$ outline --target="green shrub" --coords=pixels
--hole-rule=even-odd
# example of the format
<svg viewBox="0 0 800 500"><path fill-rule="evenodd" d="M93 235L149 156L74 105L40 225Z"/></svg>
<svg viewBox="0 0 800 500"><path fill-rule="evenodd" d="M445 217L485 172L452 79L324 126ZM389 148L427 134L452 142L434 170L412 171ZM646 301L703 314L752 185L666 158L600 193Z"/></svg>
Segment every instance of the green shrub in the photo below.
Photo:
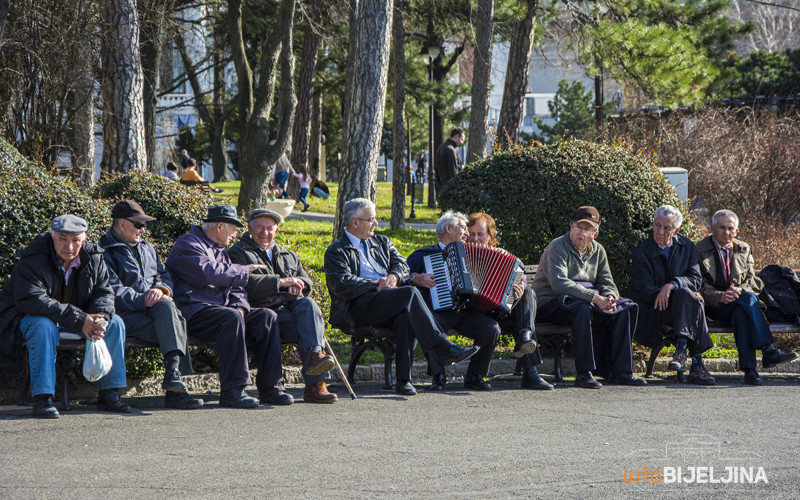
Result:
<svg viewBox="0 0 800 500"><path fill-rule="evenodd" d="M89 224L88 238L96 242L110 224L110 214L106 204L95 200L69 180L63 179L27 160L5 141L0 138L0 241L4 242L0 250L0 288L18 260L18 253L25 249L33 237L48 230L51 219L59 215L70 213L86 219Z"/></svg>
<svg viewBox="0 0 800 500"><path fill-rule="evenodd" d="M138 202L147 214L157 219L147 224L149 239L154 245L161 256L165 258L177 238L186 233L193 224L198 224L207 214L208 207L216 204L210 197L194 187L188 187L164 177L143 171L134 171L126 174L114 175L94 188L94 197L106 199L110 207L125 199L132 199Z"/></svg>
<svg viewBox="0 0 800 500"><path fill-rule="evenodd" d="M602 222L597 240L606 249L615 281L622 292L626 290L629 279L632 250L649 234L654 210L662 204L670 204L682 210L686 219L680 231L697 240L697 230L685 204L678 197L664 175L646 158L618 145L600 144L575 140L569 140L546 146L527 146L499 152L479 162L472 164L448 183L439 198L440 208L464 212L485 211L494 217L497 223L502 247L515 255L527 264L537 264L544 249L551 240L567 233L572 215L580 205L593 205L599 210Z"/></svg>

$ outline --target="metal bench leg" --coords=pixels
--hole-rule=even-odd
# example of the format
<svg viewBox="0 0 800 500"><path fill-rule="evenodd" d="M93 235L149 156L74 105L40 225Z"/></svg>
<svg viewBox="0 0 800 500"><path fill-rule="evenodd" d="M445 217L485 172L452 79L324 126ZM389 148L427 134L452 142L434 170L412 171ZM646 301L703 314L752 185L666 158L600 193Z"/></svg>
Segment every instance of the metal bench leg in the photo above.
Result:
<svg viewBox="0 0 800 500"><path fill-rule="evenodd" d="M568 340L568 336L564 335L560 346L554 359L554 377L555 381L559 382L563 382L564 380L562 373L562 357L565 352L565 348Z"/></svg>
<svg viewBox="0 0 800 500"><path fill-rule="evenodd" d="M660 344L652 348L651 353L646 366L646 372L644 376L646 378L653 378L653 371L655 363L660 352L667 344L667 341L662 341Z"/></svg>
<svg viewBox="0 0 800 500"><path fill-rule="evenodd" d="M392 366L395 354L395 350L393 342L382 342L379 344L384 356L384 372L385 378L384 389L391 390L395 390L395 385L393 381L392 370Z"/></svg>
<svg viewBox="0 0 800 500"><path fill-rule="evenodd" d="M353 349L348 367L348 371L347 376L350 383L355 385L355 371L361 356L366 350L375 348L372 345L362 339L358 340L353 339Z"/></svg>
<svg viewBox="0 0 800 500"><path fill-rule="evenodd" d="M21 377L22 375L22 381L19 396L18 405L23 406L31 405L31 388L30 371L28 361L27 349L22 352L24 356Z"/></svg>
<svg viewBox="0 0 800 500"><path fill-rule="evenodd" d="M523 373L523 364L522 362L523 358L518 358L515 365L514 374L516 376L521 376Z"/></svg>
<svg viewBox="0 0 800 500"><path fill-rule="evenodd" d="M76 351L59 351L57 357L56 366L57 364L57 372L60 371L61 387L61 409L64 411L70 411L72 408L70 404L70 378L76 367Z"/></svg>

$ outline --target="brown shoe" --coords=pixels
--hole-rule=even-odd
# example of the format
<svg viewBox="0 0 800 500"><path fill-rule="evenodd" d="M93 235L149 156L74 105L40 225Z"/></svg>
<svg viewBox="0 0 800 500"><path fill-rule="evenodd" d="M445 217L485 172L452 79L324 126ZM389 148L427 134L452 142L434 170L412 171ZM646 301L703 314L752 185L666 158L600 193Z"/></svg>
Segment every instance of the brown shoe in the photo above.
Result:
<svg viewBox="0 0 800 500"><path fill-rule="evenodd" d="M312 351L305 368L305 375L319 375L329 371L334 368L335 364L333 357L325 354L327 353L323 350L318 351Z"/></svg>
<svg viewBox="0 0 800 500"><path fill-rule="evenodd" d="M709 373L703 364L692 363L689 375L688 380L691 384L700 385L715 385L716 381Z"/></svg>
<svg viewBox="0 0 800 500"><path fill-rule="evenodd" d="M325 403L334 403L338 401L338 396L335 394L328 391L324 381L320 381L315 384L306 386L304 390L304 402Z"/></svg>

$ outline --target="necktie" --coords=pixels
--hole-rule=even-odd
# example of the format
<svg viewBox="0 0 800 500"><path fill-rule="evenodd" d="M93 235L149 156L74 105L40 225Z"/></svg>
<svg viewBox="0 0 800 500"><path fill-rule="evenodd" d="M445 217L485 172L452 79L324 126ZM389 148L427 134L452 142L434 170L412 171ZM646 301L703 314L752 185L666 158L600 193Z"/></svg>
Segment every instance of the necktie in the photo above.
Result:
<svg viewBox="0 0 800 500"><path fill-rule="evenodd" d="M730 250L726 248L722 250L725 252L725 261L726 279L730 284L731 280L731 271L730 254Z"/></svg>
<svg viewBox="0 0 800 500"><path fill-rule="evenodd" d="M367 260L374 269L376 273L384 275L386 274L386 270L378 263L373 258L370 253L366 240L361 240L361 246Z"/></svg>

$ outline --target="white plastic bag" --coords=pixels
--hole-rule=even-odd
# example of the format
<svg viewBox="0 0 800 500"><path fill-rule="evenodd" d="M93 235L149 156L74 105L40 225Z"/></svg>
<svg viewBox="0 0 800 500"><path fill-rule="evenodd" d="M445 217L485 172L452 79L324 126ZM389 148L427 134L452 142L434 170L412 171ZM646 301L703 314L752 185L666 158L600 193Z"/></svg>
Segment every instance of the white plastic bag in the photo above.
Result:
<svg viewBox="0 0 800 500"><path fill-rule="evenodd" d="M91 382L96 382L107 374L110 370L112 366L111 357L103 338L96 340L86 340L85 354L83 364L83 374L86 379Z"/></svg>

